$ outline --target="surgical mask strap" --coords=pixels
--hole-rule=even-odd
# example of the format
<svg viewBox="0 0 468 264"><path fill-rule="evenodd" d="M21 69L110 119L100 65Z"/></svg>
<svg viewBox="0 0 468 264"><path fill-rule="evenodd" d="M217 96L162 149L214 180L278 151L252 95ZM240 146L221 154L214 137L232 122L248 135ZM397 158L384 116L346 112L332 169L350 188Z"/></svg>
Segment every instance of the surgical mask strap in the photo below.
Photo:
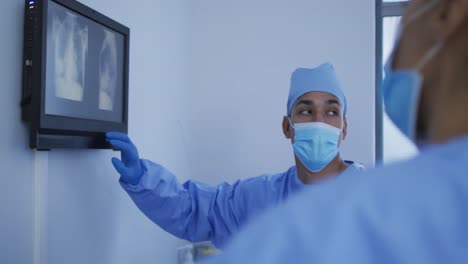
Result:
<svg viewBox="0 0 468 264"><path fill-rule="evenodd" d="M438 4L440 0L433 0L433 1L423 7L419 9L414 13L412 17L411 16L403 26L404 27L408 26L410 24L420 17L433 8Z"/></svg>
<svg viewBox="0 0 468 264"><path fill-rule="evenodd" d="M294 128L295 128L290 116L288 116L288 119L291 127Z"/></svg>
<svg viewBox="0 0 468 264"><path fill-rule="evenodd" d="M420 60L415 66L415 70L419 72L422 72L423 67L433 58L437 55L437 54L444 46L444 41L440 41L432 47ZM406 23L401 25L400 34L404 31L406 27L412 23L417 19L432 9L438 4L440 0L433 0L423 7L417 10L413 15L413 16L408 19Z"/></svg>
<svg viewBox="0 0 468 264"><path fill-rule="evenodd" d="M443 48L444 44L444 42L442 41L440 41L432 47L423 57L417 64L416 67L416 69L418 72L422 72L423 67L433 58L436 56L439 51Z"/></svg>

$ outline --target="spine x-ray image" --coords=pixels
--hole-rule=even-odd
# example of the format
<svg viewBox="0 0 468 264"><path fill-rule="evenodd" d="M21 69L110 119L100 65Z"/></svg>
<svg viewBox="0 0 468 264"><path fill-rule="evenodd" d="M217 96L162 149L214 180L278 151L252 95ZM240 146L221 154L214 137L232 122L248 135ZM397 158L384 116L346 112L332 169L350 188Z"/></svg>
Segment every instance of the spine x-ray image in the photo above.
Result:
<svg viewBox="0 0 468 264"><path fill-rule="evenodd" d="M54 15L52 24L53 38L55 46L54 54L55 62L55 96L62 98L77 101L83 101L85 78L85 66L88 49L88 27L84 25L80 25L77 16L67 12L63 20Z"/></svg>

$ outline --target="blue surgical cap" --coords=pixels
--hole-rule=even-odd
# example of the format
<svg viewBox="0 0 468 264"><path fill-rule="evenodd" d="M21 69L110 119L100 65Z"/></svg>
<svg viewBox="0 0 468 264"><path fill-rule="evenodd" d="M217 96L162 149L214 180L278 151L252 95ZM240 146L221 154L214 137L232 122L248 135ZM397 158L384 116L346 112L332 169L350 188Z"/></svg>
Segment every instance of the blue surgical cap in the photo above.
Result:
<svg viewBox="0 0 468 264"><path fill-rule="evenodd" d="M347 107L346 99L343 93L332 65L328 63L320 65L316 68L309 69L305 68L297 68L292 74L291 79L290 90L287 105L287 114L290 116L292 108L297 99L308 92L325 92L333 95L337 97L342 105L344 117L346 115Z"/></svg>

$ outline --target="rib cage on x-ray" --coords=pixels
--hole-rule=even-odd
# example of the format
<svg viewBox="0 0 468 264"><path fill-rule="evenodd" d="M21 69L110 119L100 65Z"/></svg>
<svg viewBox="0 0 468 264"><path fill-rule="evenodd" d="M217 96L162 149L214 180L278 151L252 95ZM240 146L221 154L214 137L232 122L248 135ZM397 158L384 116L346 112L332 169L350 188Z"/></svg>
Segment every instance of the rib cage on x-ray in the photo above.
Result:
<svg viewBox="0 0 468 264"><path fill-rule="evenodd" d="M88 49L88 26L78 24L78 17L70 13L66 13L65 17L62 21L58 16L54 16L52 29L54 33L55 54L55 93L57 97L82 102L85 90L85 68Z"/></svg>

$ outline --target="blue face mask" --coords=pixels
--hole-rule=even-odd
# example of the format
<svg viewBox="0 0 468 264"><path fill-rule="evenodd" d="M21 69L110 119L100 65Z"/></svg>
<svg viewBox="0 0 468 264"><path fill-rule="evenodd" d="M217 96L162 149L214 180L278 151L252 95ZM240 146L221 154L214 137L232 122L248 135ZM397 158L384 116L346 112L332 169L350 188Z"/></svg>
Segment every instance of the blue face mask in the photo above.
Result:
<svg viewBox="0 0 468 264"><path fill-rule="evenodd" d="M419 103L423 81L423 77L420 73L421 69L438 53L443 46L442 42L438 43L431 48L416 65L414 69L393 71L392 66L395 51L401 37L401 34L405 27L428 11L435 7L439 0L434 0L422 8L411 17L404 26L400 26L396 39L394 49L389 58L385 66L385 77L382 86L385 110L389 117L405 136L416 143L425 140L422 136L424 134L421 130L417 136L416 125L419 107Z"/></svg>
<svg viewBox="0 0 468 264"><path fill-rule="evenodd" d="M422 84L422 77L417 71L400 71L394 72L390 70L388 71L382 85L385 110L389 117L402 133L414 142L416 141L416 126L419 101Z"/></svg>
<svg viewBox="0 0 468 264"><path fill-rule="evenodd" d="M291 124L294 129L295 134L294 139L293 148L296 155L303 165L310 171L316 173L324 169L338 154L339 150L338 146L341 132L342 130L324 123L314 122L304 123Z"/></svg>

